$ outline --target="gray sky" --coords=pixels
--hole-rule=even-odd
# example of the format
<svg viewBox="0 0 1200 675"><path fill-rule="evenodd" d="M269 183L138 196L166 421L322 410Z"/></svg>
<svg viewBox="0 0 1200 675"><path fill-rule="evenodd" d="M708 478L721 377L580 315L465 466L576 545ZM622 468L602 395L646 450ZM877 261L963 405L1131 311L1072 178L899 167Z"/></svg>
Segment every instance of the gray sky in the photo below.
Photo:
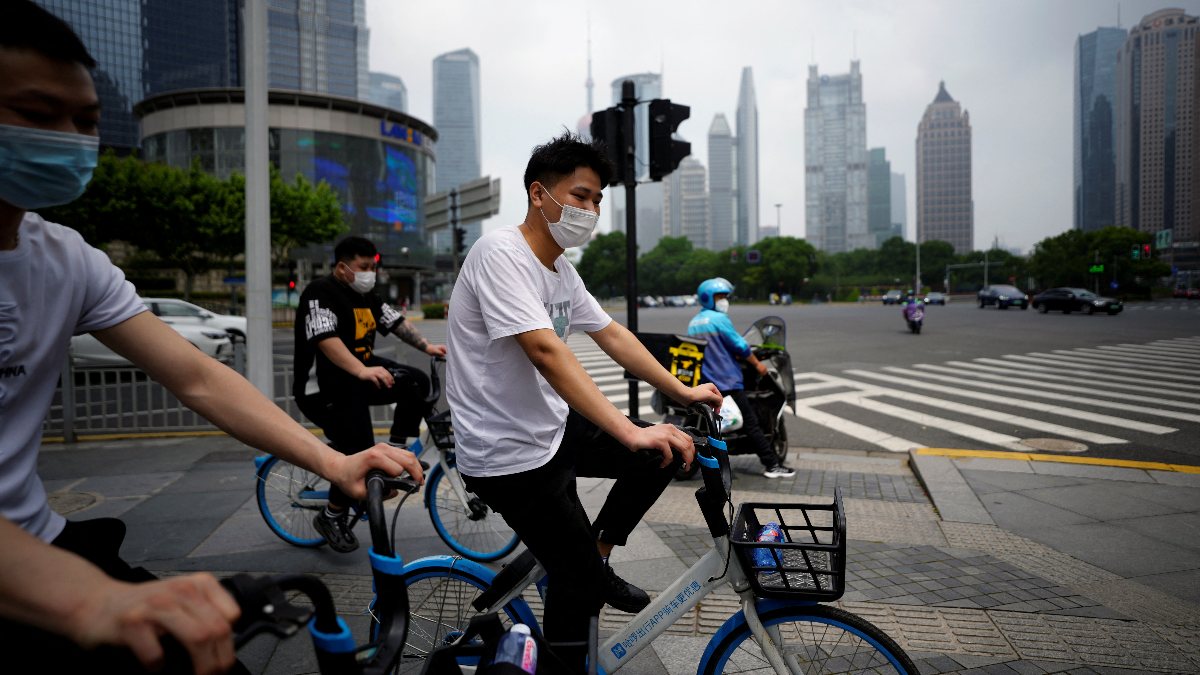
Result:
<svg viewBox="0 0 1200 675"><path fill-rule="evenodd" d="M502 212L485 225L489 228L518 223L525 216L521 176L531 148L566 128L574 130L586 107L587 26L590 15L596 109L611 106L611 81L626 74L663 70L664 96L691 106L691 116L678 130L692 145L693 154L707 165L707 131L714 114L722 111L733 125L741 67L753 66L758 98L760 146L760 224L776 222L774 203L782 203L782 234L804 237L804 114L808 65L816 62L822 74L845 74L856 54L861 65L869 147L885 147L894 172L906 174L909 238L915 223L915 135L921 117L943 79L949 92L971 115L974 159L975 248L987 247L997 235L1005 246L1027 250L1036 242L1070 228L1072 217L1073 48L1078 35L1117 24L1118 2L1107 0L887 0L641 1L524 0L520 3L455 0L422 3L367 0L371 69L399 75L408 87L409 113L432 124L432 60L439 54L469 46L481 57L483 172L503 180ZM1121 25L1126 28L1156 9L1179 5L1195 15L1200 8L1196 1L1170 3L1124 0L1120 4Z"/></svg>

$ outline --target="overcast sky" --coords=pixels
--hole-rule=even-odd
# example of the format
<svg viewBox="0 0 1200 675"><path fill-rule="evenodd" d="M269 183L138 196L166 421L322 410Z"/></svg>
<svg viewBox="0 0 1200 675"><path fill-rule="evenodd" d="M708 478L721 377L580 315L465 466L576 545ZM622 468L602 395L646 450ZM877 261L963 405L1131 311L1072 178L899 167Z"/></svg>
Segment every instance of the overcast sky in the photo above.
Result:
<svg viewBox="0 0 1200 675"><path fill-rule="evenodd" d="M611 106L611 81L626 74L663 71L663 96L691 106L691 116L678 130L692 144L692 153L707 166L707 131L715 113L724 113L733 125L741 68L752 66L758 95L760 164L760 225L776 223L775 203L782 203L782 234L804 237L804 115L808 66L816 63L821 74L847 74L852 58L861 61L868 147L885 147L893 171L906 175L909 239L915 224L915 141L917 124L944 79L948 92L970 113L974 157L975 249L985 248L998 236L1002 245L1027 251L1036 242L1071 228L1074 45L1078 35L1119 23L1126 28L1150 12L1177 5L1196 13L1196 1L1167 3L1138 0L909 0L790 0L726 2L703 0L585 2L566 0L396 2L392 0L367 0L371 69L401 76L408 87L409 113L432 124L432 60L440 54L469 46L480 56L483 172L502 179L502 211L486 228L519 223L525 215L521 177L531 148L566 128L574 130L586 107L587 26L590 16L595 108ZM604 215L599 226L606 230L611 219Z"/></svg>

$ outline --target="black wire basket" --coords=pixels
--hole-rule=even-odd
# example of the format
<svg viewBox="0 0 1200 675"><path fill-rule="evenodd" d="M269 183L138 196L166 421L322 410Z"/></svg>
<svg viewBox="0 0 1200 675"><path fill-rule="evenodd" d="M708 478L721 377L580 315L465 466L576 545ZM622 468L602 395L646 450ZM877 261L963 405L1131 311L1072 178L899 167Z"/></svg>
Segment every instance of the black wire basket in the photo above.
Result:
<svg viewBox="0 0 1200 675"><path fill-rule="evenodd" d="M833 502L825 504L745 503L739 506L732 529L731 542L749 581L758 596L769 598L809 600L827 602L840 598L845 591L846 527L841 491L836 488ZM769 523L776 523L782 532L782 541L759 541L759 535Z"/></svg>
<svg viewBox="0 0 1200 675"><path fill-rule="evenodd" d="M454 436L451 421L450 411L446 410L438 414L427 420L427 424L432 438L436 446L443 450L452 450L454 447Z"/></svg>

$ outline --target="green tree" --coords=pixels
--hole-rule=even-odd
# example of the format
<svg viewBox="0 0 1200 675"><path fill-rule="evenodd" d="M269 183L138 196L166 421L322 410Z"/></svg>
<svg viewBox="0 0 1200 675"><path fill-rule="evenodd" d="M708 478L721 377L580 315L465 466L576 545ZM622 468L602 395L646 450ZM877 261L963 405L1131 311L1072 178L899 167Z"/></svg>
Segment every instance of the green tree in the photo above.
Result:
<svg viewBox="0 0 1200 675"><path fill-rule="evenodd" d="M624 232L611 232L599 235L591 241L584 250L579 263L576 268L591 293L600 297L612 297L626 294L626 238Z"/></svg>
<svg viewBox="0 0 1200 675"><path fill-rule="evenodd" d="M693 249L684 260L675 275L677 287L685 294L691 294L695 292L701 282L707 279L719 276L721 258L719 253L705 249Z"/></svg>
<svg viewBox="0 0 1200 675"><path fill-rule="evenodd" d="M938 240L923 242L921 246L921 280L924 285L931 288L943 288L947 266L957 262L953 245L947 242Z"/></svg>
<svg viewBox="0 0 1200 675"><path fill-rule="evenodd" d="M760 253L760 263L756 266L759 271L757 282L761 283L764 293L773 293L799 295L804 285L817 271L815 249L806 240L790 237L771 237L757 242L756 246Z"/></svg>
<svg viewBox="0 0 1200 675"><path fill-rule="evenodd" d="M109 150L100 156L91 181L81 197L65 205L37 210L47 220L75 229L90 243L97 246L116 240L128 240L130 232L138 228L137 214L138 182L141 176L142 162L133 156L119 157Z"/></svg>
<svg viewBox="0 0 1200 675"><path fill-rule="evenodd" d="M314 184L301 174L297 174L292 183L286 183L272 165L270 185L272 258L276 265L285 265L293 249L312 243L327 242L348 230L336 193L324 180Z"/></svg>
<svg viewBox="0 0 1200 675"><path fill-rule="evenodd" d="M662 237L654 248L639 258L638 265L638 283L639 293L658 295L673 295L685 292L677 277L677 273L687 261L693 249L691 242L685 237L669 237Z"/></svg>

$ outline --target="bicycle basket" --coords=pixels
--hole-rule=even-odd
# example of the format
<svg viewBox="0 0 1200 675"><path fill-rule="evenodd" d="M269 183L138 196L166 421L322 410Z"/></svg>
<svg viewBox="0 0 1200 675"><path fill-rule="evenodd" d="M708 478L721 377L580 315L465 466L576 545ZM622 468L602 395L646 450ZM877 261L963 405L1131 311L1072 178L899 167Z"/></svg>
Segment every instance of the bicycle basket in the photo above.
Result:
<svg viewBox="0 0 1200 675"><path fill-rule="evenodd" d="M444 450L452 450L454 447L454 437L452 428L450 411L448 410L435 415L427 420L427 425L433 440L437 447Z"/></svg>
<svg viewBox="0 0 1200 675"><path fill-rule="evenodd" d="M758 596L769 598L832 601L841 597L845 591L846 527L840 488L830 504L745 503L739 506L732 530L731 541L749 581ZM783 542L758 542L758 536L764 525L771 522L778 523L783 533Z"/></svg>

